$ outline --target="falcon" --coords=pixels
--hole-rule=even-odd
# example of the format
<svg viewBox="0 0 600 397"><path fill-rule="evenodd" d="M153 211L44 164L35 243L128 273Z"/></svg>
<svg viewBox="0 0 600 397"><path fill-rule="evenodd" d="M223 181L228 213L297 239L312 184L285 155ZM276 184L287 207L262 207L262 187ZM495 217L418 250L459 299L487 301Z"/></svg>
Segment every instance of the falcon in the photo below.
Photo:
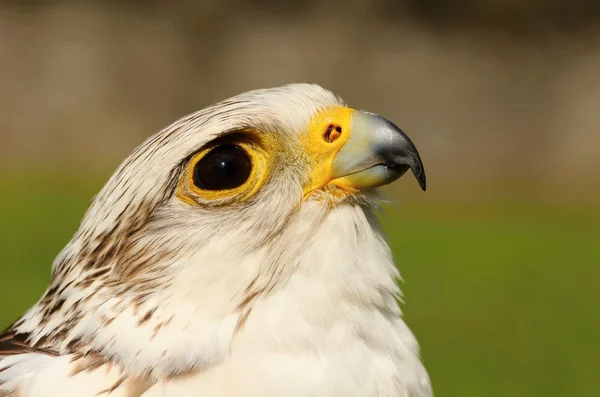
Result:
<svg viewBox="0 0 600 397"><path fill-rule="evenodd" d="M395 124L378 115L350 108L338 97L317 85L294 84L246 92L189 115L147 139L122 163L90 205L75 235L53 262L51 282L39 301L0 336L0 395L15 397L83 397L87 396L312 397L428 397L432 395L429 377L421 362L418 343L404 321L399 306L399 274L375 214L380 198L376 189L397 179L410 169L424 191L426 186L424 169L415 145Z"/></svg>

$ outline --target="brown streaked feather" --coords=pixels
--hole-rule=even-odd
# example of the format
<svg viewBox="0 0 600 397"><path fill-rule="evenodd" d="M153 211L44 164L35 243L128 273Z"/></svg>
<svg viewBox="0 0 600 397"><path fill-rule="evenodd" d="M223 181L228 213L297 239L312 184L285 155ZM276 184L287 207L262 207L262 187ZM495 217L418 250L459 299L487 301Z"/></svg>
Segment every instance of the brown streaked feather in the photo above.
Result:
<svg viewBox="0 0 600 397"><path fill-rule="evenodd" d="M14 330L9 329L0 335L0 356L8 356L29 353L40 353L53 356L59 356L59 352L49 348L32 345L28 340L30 335L26 333L18 333Z"/></svg>
<svg viewBox="0 0 600 397"><path fill-rule="evenodd" d="M81 354L75 354L71 362L75 365L71 373L71 376L74 376L82 372L87 372L95 370L100 367L104 365L112 366L106 359L99 355L95 353L89 353L85 355Z"/></svg>

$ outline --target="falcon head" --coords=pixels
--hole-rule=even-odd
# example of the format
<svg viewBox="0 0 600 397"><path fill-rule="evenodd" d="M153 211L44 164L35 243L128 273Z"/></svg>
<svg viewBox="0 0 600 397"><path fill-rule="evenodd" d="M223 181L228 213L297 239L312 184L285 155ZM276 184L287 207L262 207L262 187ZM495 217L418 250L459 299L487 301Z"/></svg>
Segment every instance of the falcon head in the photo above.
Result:
<svg viewBox="0 0 600 397"><path fill-rule="evenodd" d="M378 187L395 181L410 168L424 191L426 186L425 174L419 154L410 139L393 123L377 115L348 108L333 94L315 85L300 84L247 92L185 117L146 141L124 162L94 202L84 220L80 231L94 237L126 231L140 235L138 228L144 229L143 239L166 242L167 237L184 246L178 252L192 252L215 243L222 244L239 254L245 250L263 246L271 237L280 234L292 215L317 202L329 208L345 203L365 202ZM129 273L134 269L124 265L123 273Z"/></svg>
<svg viewBox="0 0 600 397"><path fill-rule="evenodd" d="M299 84L246 92L183 118L148 139L125 160L92 203L75 236L55 260L51 285L39 303L14 326L16 332L27 335L31 344L65 353L92 351L119 364L130 373L150 373L157 378L194 369L209 368L231 356L297 348L304 344L332 343L325 330L345 323L349 333L340 333L340 342L358 332L370 335L380 318L387 318L397 331L383 341L374 334L372 344L399 344L398 361L417 354L416 344L401 319L397 303L396 268L372 210L376 188L394 181L410 169L425 191L425 172L415 145L396 125L378 115L349 108L332 93L316 85Z"/></svg>

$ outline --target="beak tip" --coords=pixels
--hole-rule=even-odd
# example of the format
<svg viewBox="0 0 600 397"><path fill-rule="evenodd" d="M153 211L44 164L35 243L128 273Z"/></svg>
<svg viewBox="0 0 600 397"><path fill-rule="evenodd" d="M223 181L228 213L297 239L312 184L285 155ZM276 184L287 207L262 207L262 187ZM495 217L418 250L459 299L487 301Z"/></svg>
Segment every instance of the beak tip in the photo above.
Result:
<svg viewBox="0 0 600 397"><path fill-rule="evenodd" d="M417 163L415 164L411 164L411 170L417 181L422 191L426 191L426 176L420 157L417 158Z"/></svg>
<svg viewBox="0 0 600 397"><path fill-rule="evenodd" d="M417 177L417 178L419 185L424 193L426 190L426 179L424 174L419 177Z"/></svg>

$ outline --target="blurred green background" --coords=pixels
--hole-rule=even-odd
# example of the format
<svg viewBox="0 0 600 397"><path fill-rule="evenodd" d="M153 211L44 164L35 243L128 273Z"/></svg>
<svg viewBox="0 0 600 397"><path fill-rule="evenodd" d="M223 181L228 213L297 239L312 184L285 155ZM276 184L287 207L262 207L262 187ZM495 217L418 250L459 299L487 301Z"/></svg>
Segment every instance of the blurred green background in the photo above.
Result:
<svg viewBox="0 0 600 397"><path fill-rule="evenodd" d="M599 396L600 301L597 283L600 272L600 3L582 0L469 1L431 0L313 1L235 0L171 1L26 1L4 1L0 7L0 294L0 327L7 326L40 297L48 281L52 260L74 232L86 207L116 166L141 140L185 114L245 90L294 82L316 82L334 91L352 106L378 112L398 123L415 141L423 157L429 178L427 194L408 176L386 191L392 200L381 216L403 275L406 319L417 335L437 396L468 397Z"/></svg>

